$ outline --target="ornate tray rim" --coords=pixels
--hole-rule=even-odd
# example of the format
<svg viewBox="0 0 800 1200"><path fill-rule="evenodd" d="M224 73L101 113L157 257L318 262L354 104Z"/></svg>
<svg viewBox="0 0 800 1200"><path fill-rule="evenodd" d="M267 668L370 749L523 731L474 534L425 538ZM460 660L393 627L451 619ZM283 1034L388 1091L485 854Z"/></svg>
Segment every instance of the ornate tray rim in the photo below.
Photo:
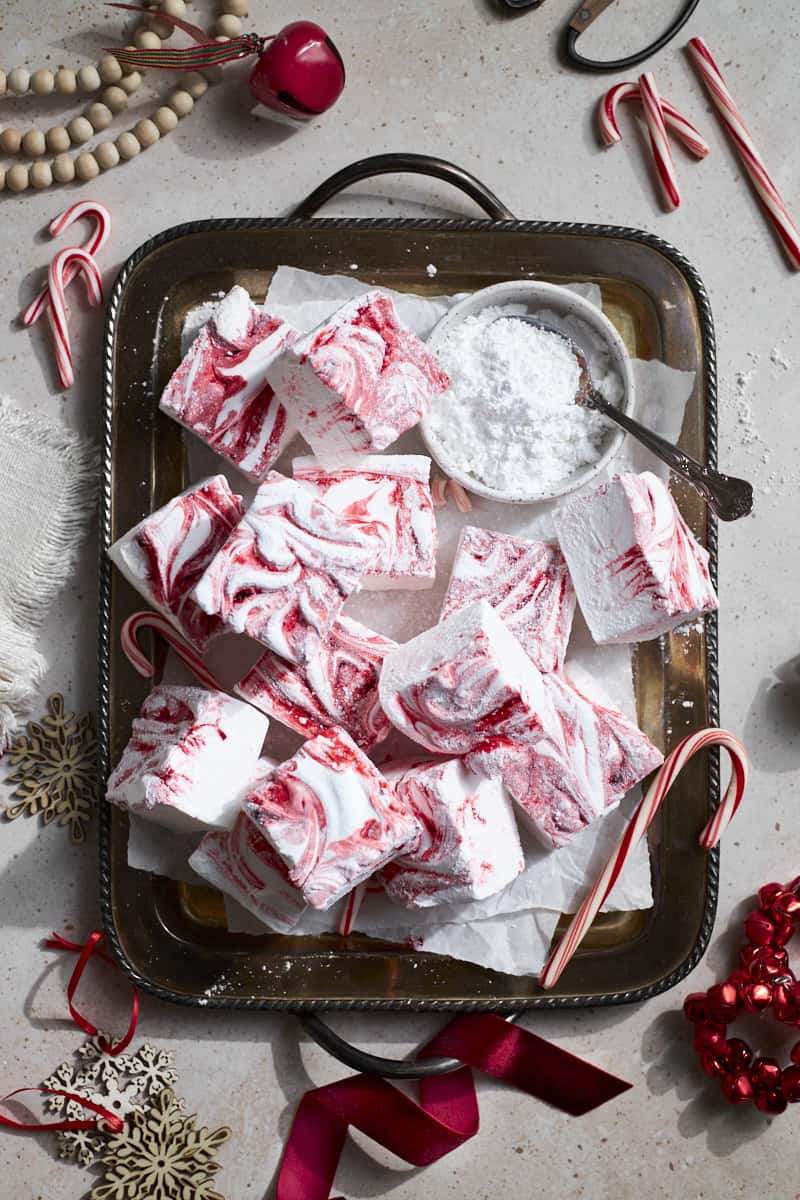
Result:
<svg viewBox="0 0 800 1200"><path fill-rule="evenodd" d="M450 218L431 220L424 218L277 218L219 218L194 221L174 226L149 239L130 255L119 272L109 301L103 336L103 408L101 494L99 519L98 672L98 775L103 781L108 775L109 754L111 565L105 552L111 543L114 346L122 297L133 271L152 252L168 242L186 236L212 232L290 228L317 229L346 228L448 232L482 231L552 235L575 235L624 240L644 245L665 257L683 276L696 303L703 355L706 408L706 462L717 465L718 413L716 341L709 297L697 269L675 246L654 234L631 227L573 222ZM360 1002L355 1000L203 997L177 992L144 977L126 956L117 932L112 905L111 813L107 805L99 804L99 852L101 913L108 946L126 974L137 987L162 1000L185 1006L237 1010L286 1011L309 1014L323 1011L494 1012L512 1014L527 1010L571 1009L646 1001L674 987L694 969L706 951L714 925L719 887L719 847L708 853L703 917L694 946L683 962L659 980L634 990L564 997L541 994L521 1001L385 999ZM719 724L718 617L714 612L705 618L707 691L710 724ZM709 518L707 533L711 578L716 589L718 578L718 532L716 520ZM720 802L719 751L711 750L709 758L710 805L713 811Z"/></svg>

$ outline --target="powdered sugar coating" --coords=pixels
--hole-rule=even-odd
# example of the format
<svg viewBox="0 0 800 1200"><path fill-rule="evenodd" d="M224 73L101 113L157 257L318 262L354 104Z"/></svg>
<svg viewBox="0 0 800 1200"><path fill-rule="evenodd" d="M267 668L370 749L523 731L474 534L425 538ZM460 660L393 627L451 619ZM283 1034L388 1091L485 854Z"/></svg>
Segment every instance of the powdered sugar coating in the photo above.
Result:
<svg viewBox="0 0 800 1200"><path fill-rule="evenodd" d="M342 615L320 641L314 653L304 665L290 665L272 651L267 651L236 687L238 694L277 720L307 737L312 737L333 725L343 728L363 750L368 750L388 735L391 724L381 708L378 695L378 681L384 657L397 646L395 642Z"/></svg>
<svg viewBox="0 0 800 1200"><path fill-rule="evenodd" d="M595 641L601 644L631 642L654 638L719 606L710 578L708 552L697 542L679 512L666 485L650 472L621 475L594 491L567 499L555 514L559 540L572 575L580 605Z"/></svg>
<svg viewBox="0 0 800 1200"><path fill-rule="evenodd" d="M207 834L189 860L189 865L207 882L235 900L276 932L290 933L307 908L300 891L291 883L286 866L271 845L244 813L240 811L230 832L214 832Z"/></svg>
<svg viewBox="0 0 800 1200"><path fill-rule="evenodd" d="M400 322L392 298L375 290L348 302L321 326L294 342L269 369L268 377L276 393L296 414L301 431L319 459L328 462L341 453L381 451L421 420L437 395L445 390L450 382L429 350L411 330Z"/></svg>
<svg viewBox="0 0 800 1200"><path fill-rule="evenodd" d="M335 467L326 468L314 458L305 457L293 460L293 475L347 521L361 529L377 545L378 559L362 580L364 590L411 589L430 587L436 575L437 529L429 480L431 463L428 457L420 455L378 456L350 455L342 458Z"/></svg>
<svg viewBox="0 0 800 1200"><path fill-rule="evenodd" d="M245 811L288 866L290 881L300 888L307 903L318 909L326 909L404 850L420 834L416 820L401 803L389 782L343 730L333 728L306 742L291 759L277 767L267 780L251 792L245 802Z"/></svg>
<svg viewBox="0 0 800 1200"><path fill-rule="evenodd" d="M441 611L442 619L477 600L486 599L515 635L540 671L547 672L558 670L563 664L575 610L575 593L563 555L558 547L551 543L530 540L472 526L465 526L461 534L450 580Z"/></svg>
<svg viewBox="0 0 800 1200"><path fill-rule="evenodd" d="M375 559L375 546L355 527L346 523L301 485L273 471L261 485L252 504L199 581L192 595L204 612L220 617L230 629L253 637L292 663L306 662L336 620L348 595L359 588L359 579Z"/></svg>
<svg viewBox="0 0 800 1200"><path fill-rule="evenodd" d="M267 369L284 347L299 335L289 323L259 311L243 288L236 286L224 297L211 320L201 331L166 386L160 402L160 409L189 429L256 483L266 476L295 429L267 380Z"/></svg>
<svg viewBox="0 0 800 1200"><path fill-rule="evenodd" d="M204 612L191 595L196 584L243 514L244 508L241 497L232 493L225 476L219 475L198 483L143 520L110 547L108 555L125 577L148 602L170 620L194 646L203 651L211 638L223 630L219 619Z"/></svg>
<svg viewBox="0 0 800 1200"><path fill-rule="evenodd" d="M506 789L530 819L542 842L551 847L561 846L621 800L624 795L663 761L663 755L622 713L591 700L560 674L552 673L542 677L546 699L557 719L558 736L553 736L553 723L548 724L549 737L543 738L539 730L519 731L491 739L465 758L469 769L502 779Z"/></svg>
<svg viewBox="0 0 800 1200"><path fill-rule="evenodd" d="M401 801L408 805L421 825L421 835L411 849L384 868L381 878L389 896L410 908L479 900L502 890L522 871L524 860L512 808L500 781L471 773L458 758L442 761L394 765L385 771Z"/></svg>
<svg viewBox="0 0 800 1200"><path fill-rule="evenodd" d="M396 728L431 751L449 754L464 754L498 732L509 733L516 728L540 729L542 721L548 719L549 709L544 700L542 678L518 642L485 600L457 612L388 655L384 663L379 690L382 707Z"/></svg>
<svg viewBox="0 0 800 1200"><path fill-rule="evenodd" d="M131 737L107 783L106 800L172 829L230 828L240 807L245 791L253 777L259 754L269 726L267 718L246 704L223 693L192 687L161 685L151 690L132 726Z"/></svg>

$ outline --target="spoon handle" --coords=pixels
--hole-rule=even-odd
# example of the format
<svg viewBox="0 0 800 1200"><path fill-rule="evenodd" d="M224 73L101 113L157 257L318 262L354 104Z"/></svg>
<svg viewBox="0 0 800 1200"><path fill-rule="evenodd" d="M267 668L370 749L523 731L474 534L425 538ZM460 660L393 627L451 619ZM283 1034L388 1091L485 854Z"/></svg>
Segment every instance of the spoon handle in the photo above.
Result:
<svg viewBox="0 0 800 1200"><path fill-rule="evenodd" d="M590 405L617 423L666 464L677 474L685 479L699 491L717 517L724 521L733 521L750 514L753 507L753 490L751 484L744 480L726 475L700 463L670 442L633 419L605 399L595 391L591 396Z"/></svg>

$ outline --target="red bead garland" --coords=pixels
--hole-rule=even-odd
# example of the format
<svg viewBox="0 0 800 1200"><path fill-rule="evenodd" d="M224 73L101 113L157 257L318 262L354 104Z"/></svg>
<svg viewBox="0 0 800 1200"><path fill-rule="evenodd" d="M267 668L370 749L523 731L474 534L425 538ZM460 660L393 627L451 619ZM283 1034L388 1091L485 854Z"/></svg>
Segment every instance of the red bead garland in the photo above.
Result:
<svg viewBox="0 0 800 1200"><path fill-rule="evenodd" d="M800 1040L791 1049L791 1065L784 1068L772 1057L756 1057L750 1046L741 1038L727 1038L727 1027L740 1012L763 1012L771 1008L776 1018L784 1024L800 1027L800 985L790 968L786 945L800 922L800 879L800 875L786 886L773 882L761 888L759 894L760 907L747 915L744 926L748 942L739 953L739 965L724 983L714 985L705 993L693 993L686 997L683 1007L684 1014L695 1026L694 1044L703 1069L710 1077L719 1079L722 1092L730 1104L752 1101L760 1111L773 1115L783 1112L789 1103L800 1102Z"/></svg>

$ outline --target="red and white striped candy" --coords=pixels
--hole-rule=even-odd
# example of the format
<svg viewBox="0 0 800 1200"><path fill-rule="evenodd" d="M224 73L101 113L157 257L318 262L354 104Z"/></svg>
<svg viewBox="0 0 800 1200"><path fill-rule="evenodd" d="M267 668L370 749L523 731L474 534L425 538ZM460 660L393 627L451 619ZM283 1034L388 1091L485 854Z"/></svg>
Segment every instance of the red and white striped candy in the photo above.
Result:
<svg viewBox="0 0 800 1200"><path fill-rule="evenodd" d="M206 666L201 658L193 649L176 631L169 621L160 614L147 611L140 611L129 616L123 623L120 635L122 649L131 663L139 674L146 678L152 678L155 671L150 660L143 652L138 641L138 636L141 629L148 628L155 630L191 670L199 681L208 688L223 692L227 690Z"/></svg>
<svg viewBox="0 0 800 1200"><path fill-rule="evenodd" d="M80 247L93 257L101 250L110 236L112 223L110 211L98 201L81 201L73 205L53 220L49 227L49 233L54 238L60 236L63 231L80 219L85 217L94 218L94 228L86 242ZM21 319L25 326L32 326L50 306L50 297L49 286L45 286L23 312ZM79 269L73 265L64 272L64 287L68 286Z"/></svg>
<svg viewBox="0 0 800 1200"><path fill-rule="evenodd" d="M472 511L473 505L466 491L462 485L454 480L449 479L448 484L458 511L464 513Z"/></svg>
<svg viewBox="0 0 800 1200"><path fill-rule="evenodd" d="M447 507L447 497L446 493L448 481L446 477L436 475L431 484L431 491L433 504L435 508Z"/></svg>
<svg viewBox="0 0 800 1200"><path fill-rule="evenodd" d="M66 273L70 269L83 275L86 285L89 304L95 306L101 303L103 298L101 277L94 259L84 248L74 247L59 251L50 266L48 280L50 299L49 317L54 336L57 366L62 387L69 388L74 381L71 350L68 329L65 290Z"/></svg>
<svg viewBox="0 0 800 1200"><path fill-rule="evenodd" d="M793 267L800 270L800 236L771 177L717 64L703 39L697 36L689 41L689 54L736 147L737 152L770 220L783 244Z"/></svg>
<svg viewBox="0 0 800 1200"><path fill-rule="evenodd" d="M639 78L639 90L651 148L659 178L667 204L676 210L680 204L680 195L674 163L667 135L662 106L653 74L647 71Z"/></svg>
<svg viewBox="0 0 800 1200"><path fill-rule="evenodd" d="M609 146L620 142L622 138L618 123L618 105L625 100L641 101L639 84L629 82L622 82L611 88L602 99L598 111L598 124L601 137L604 143ZM700 132L671 102L661 96L661 105L665 124L669 130L679 138L690 152L699 158L705 158L711 149Z"/></svg>
<svg viewBox="0 0 800 1200"><path fill-rule="evenodd" d="M367 889L367 882L361 882L348 894L338 925L338 933L342 936L348 936L352 931Z"/></svg>
<svg viewBox="0 0 800 1200"><path fill-rule="evenodd" d="M575 953L614 886L630 854L641 840L683 767L700 750L716 745L724 747L729 753L732 764L732 776L722 802L700 835L700 846L710 850L717 842L739 808L746 786L749 769L747 753L739 740L725 730L710 728L688 736L668 755L626 829L615 852L595 882L583 903L573 918L561 941L551 954L540 975L539 984L546 991L554 986Z"/></svg>

